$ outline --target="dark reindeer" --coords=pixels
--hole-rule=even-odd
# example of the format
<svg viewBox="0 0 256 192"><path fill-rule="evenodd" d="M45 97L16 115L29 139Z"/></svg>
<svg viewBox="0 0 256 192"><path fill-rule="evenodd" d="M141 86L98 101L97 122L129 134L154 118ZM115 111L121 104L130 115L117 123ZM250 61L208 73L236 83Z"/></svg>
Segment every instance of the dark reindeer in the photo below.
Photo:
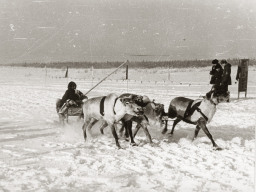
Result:
<svg viewBox="0 0 256 192"><path fill-rule="evenodd" d="M196 129L194 135L193 140L196 138L200 130L201 129L202 129L211 141L213 145L213 147L217 150L221 150L221 149L215 142L206 125L208 123L211 121L216 111L216 105L219 103L228 101L229 97L228 95L218 95L214 93L209 97L207 97L207 96L202 99L193 100L188 98L182 97L177 97L173 99L170 103L168 111L168 117L171 118L176 118L173 123L172 129L170 133L172 135L174 131L175 126L181 121L186 121L184 122L196 125ZM165 134L167 131L167 119L166 122L165 127L162 131L162 134Z"/></svg>

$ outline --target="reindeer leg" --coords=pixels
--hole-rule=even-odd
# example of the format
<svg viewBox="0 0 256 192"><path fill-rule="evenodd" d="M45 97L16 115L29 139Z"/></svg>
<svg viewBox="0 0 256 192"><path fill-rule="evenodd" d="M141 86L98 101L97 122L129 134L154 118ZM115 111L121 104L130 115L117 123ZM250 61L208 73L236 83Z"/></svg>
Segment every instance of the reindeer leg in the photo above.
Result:
<svg viewBox="0 0 256 192"><path fill-rule="evenodd" d="M100 126L100 130L101 134L104 134L104 130L103 132L104 128L106 128L108 125L104 120Z"/></svg>
<svg viewBox="0 0 256 192"><path fill-rule="evenodd" d="M129 143L133 146L137 146L138 145L134 142L134 138L132 132L132 121L127 121L126 123L125 121L125 126L126 130L125 128L126 132L128 132L128 133L130 137L131 143Z"/></svg>
<svg viewBox="0 0 256 192"><path fill-rule="evenodd" d="M178 118L176 119L175 119L173 124L171 132L169 134L173 135L174 129L177 124L182 120Z"/></svg>
<svg viewBox="0 0 256 192"><path fill-rule="evenodd" d="M168 120L165 120L165 126L163 130L162 129L162 134L164 134L168 131L167 126L168 128Z"/></svg>
<svg viewBox="0 0 256 192"><path fill-rule="evenodd" d="M124 126L124 132L125 130L124 134L122 133L120 137L122 137L127 141L129 141L130 132L132 135L132 121L126 121L125 123L125 120L123 124Z"/></svg>
<svg viewBox="0 0 256 192"><path fill-rule="evenodd" d="M212 136L206 126L206 121L202 118L200 118L198 122L198 124L202 129L211 141L213 145L213 147L217 150L222 150L215 142Z"/></svg>
<svg viewBox="0 0 256 192"><path fill-rule="evenodd" d="M133 136L134 139L137 133L141 127L141 125L142 124L138 123L137 124L134 131Z"/></svg>
<svg viewBox="0 0 256 192"><path fill-rule="evenodd" d="M123 132L125 129L125 127L126 125L124 120L121 120L122 124L122 125L119 131L119 137L123 137Z"/></svg>
<svg viewBox="0 0 256 192"><path fill-rule="evenodd" d="M119 131L119 138L124 137L124 133L126 137L129 137L128 132L126 127L127 127L126 123L123 119L122 121L121 119L122 125ZM125 130L125 134L124 132Z"/></svg>
<svg viewBox="0 0 256 192"><path fill-rule="evenodd" d="M137 124L134 131L133 137L135 138L136 135L139 130L142 126L142 124L146 124L144 125L147 126L148 122L145 118L146 117L134 117L133 116L132 121L135 121Z"/></svg>
<svg viewBox="0 0 256 192"><path fill-rule="evenodd" d="M86 133L86 129L88 125L88 124L90 121L90 119L86 119L85 121L84 119L84 123L82 127L83 131L83 133L85 141L86 141L87 136Z"/></svg>
<svg viewBox="0 0 256 192"><path fill-rule="evenodd" d="M118 141L118 137L116 132L114 124L111 124L110 127L113 135L115 139L116 145L118 148L119 149L121 149L121 147Z"/></svg>
<svg viewBox="0 0 256 192"><path fill-rule="evenodd" d="M142 126L143 130L146 135L148 139L149 143L153 143L151 138L151 134L150 136L149 132L147 128L147 124L145 123L141 123L141 128Z"/></svg>
<svg viewBox="0 0 256 192"><path fill-rule="evenodd" d="M201 128L198 124L196 127L196 128L193 139L191 140L194 141L196 139L199 132Z"/></svg>
<svg viewBox="0 0 256 192"><path fill-rule="evenodd" d="M125 123L125 131L124 135L126 139L129 138L129 133L130 135L129 130L128 128L130 128L131 130L132 131L132 121L129 121ZM131 133L132 133L132 132L131 132Z"/></svg>
<svg viewBox="0 0 256 192"><path fill-rule="evenodd" d="M96 119L92 118L90 122L87 127L87 129L91 136L91 131L92 127L99 121Z"/></svg>

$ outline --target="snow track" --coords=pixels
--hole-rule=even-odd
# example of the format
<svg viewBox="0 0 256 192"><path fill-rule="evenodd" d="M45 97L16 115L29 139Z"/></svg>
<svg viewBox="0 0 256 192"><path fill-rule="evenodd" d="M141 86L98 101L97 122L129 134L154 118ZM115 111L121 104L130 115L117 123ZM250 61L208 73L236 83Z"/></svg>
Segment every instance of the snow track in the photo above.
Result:
<svg viewBox="0 0 256 192"><path fill-rule="evenodd" d="M0 112L0 191L89 191L162 191L178 191L182 192L197 191L225 191L250 192L254 191L255 141L255 126L256 118L255 114L256 100L255 89L250 94L248 99L235 100L236 93L232 93L231 103L221 104L217 107L217 112L208 127L216 142L224 150L220 151L213 150L211 142L201 130L197 139L191 142L195 127L185 123L178 124L172 137L161 134L161 128L154 126L149 127L154 144L149 144L141 129L135 139L138 147L131 147L127 141L120 139L120 145L124 148L117 151L114 140L109 128L105 128L105 134L101 135L97 125L92 130L92 135L85 143L82 134L82 122L77 122L75 117L70 118L70 124L61 128L56 122L58 118L55 111L55 104L56 98L61 97L66 88L67 79L48 79L23 76L20 69L10 71L13 73L18 72L15 77L6 75L9 69L5 68L5 72L1 71L0 82L0 98L1 105ZM187 86L180 86L168 89L154 84L144 86L135 82L129 85L130 92L145 94L164 104L167 111L170 100L177 95L184 95L194 98L199 97L198 93L208 90L207 84L197 89L187 90ZM89 97L115 92L122 93L127 91L125 83L113 82L104 84L93 91ZM90 82L78 81L78 88L84 89L90 89ZM169 130L173 122L169 121Z"/></svg>

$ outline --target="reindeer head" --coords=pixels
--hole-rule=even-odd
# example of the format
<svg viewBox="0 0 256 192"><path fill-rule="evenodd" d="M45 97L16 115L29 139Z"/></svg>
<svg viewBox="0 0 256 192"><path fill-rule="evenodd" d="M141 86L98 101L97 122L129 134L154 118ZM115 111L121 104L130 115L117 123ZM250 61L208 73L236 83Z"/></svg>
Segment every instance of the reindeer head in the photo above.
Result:
<svg viewBox="0 0 256 192"><path fill-rule="evenodd" d="M144 109L148 111L145 111L145 112L146 117L148 112L149 114L149 110L150 112L151 110L150 115L152 119L152 116L155 121L160 123L160 126L162 126L162 118L165 114L164 107L164 105L160 103L155 103L153 99L153 102L151 102L147 105L146 109ZM150 107L147 107L149 106L150 104Z"/></svg>
<svg viewBox="0 0 256 192"><path fill-rule="evenodd" d="M143 104L143 96L139 95L133 95L131 98L137 105L142 106Z"/></svg>
<svg viewBox="0 0 256 192"><path fill-rule="evenodd" d="M211 99L209 100L212 101L216 106L219 102L220 103L228 102L230 98L230 96L229 92L225 93L219 93L213 92L211 95L211 97L207 99Z"/></svg>
<svg viewBox="0 0 256 192"><path fill-rule="evenodd" d="M135 99L129 98L121 98L120 100L123 104L125 108L126 113L132 115L136 116L141 115L145 114L144 113L143 108L137 104L134 100Z"/></svg>

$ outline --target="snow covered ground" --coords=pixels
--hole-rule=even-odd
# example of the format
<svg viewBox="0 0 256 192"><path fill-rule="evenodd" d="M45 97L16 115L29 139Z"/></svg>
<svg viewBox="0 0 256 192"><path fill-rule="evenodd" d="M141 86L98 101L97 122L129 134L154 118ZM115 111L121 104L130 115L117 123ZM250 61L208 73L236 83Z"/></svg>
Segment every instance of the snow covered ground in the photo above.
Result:
<svg viewBox="0 0 256 192"><path fill-rule="evenodd" d="M231 95L231 102L218 105L216 114L208 127L218 145L224 149L220 151L213 151L211 142L201 130L197 140L191 142L195 126L184 123L178 124L172 138L161 134L161 129L156 125L149 128L154 144L150 146L142 130L134 140L140 145L132 148L127 141L121 140L120 144L125 149L117 150L113 137L108 128L105 129L106 134L101 136L97 124L93 129L92 138L84 143L81 127L83 122L77 122L75 117L71 117L70 124L63 128L58 125L58 117L55 111L55 99L62 96L69 81L74 80L78 85L78 89L87 92L98 80L82 79L83 70L72 74L70 69L70 79L54 78L60 74L65 74L64 70L47 69L48 77L45 77L45 69L17 68L7 68L0 68L0 116L0 191L7 191L107 191L175 191L183 192L212 191L216 192L225 191L249 192L254 191L255 175L255 129L256 117L255 113L256 101L256 70L249 69L248 94L246 100L241 93L241 99L237 100L237 84L230 85ZM208 70L172 70L170 81L164 81L167 77L166 70L149 70L131 70L130 81L117 80L118 73L89 93L89 97L104 95L113 92L120 93L129 92L148 95L152 99L164 104L167 111L170 100L176 96L186 96L194 99L205 94L210 88ZM103 72L94 73L95 78L102 78L112 70L107 70ZM169 130L173 122L169 121ZM232 73L232 81L236 73Z"/></svg>

